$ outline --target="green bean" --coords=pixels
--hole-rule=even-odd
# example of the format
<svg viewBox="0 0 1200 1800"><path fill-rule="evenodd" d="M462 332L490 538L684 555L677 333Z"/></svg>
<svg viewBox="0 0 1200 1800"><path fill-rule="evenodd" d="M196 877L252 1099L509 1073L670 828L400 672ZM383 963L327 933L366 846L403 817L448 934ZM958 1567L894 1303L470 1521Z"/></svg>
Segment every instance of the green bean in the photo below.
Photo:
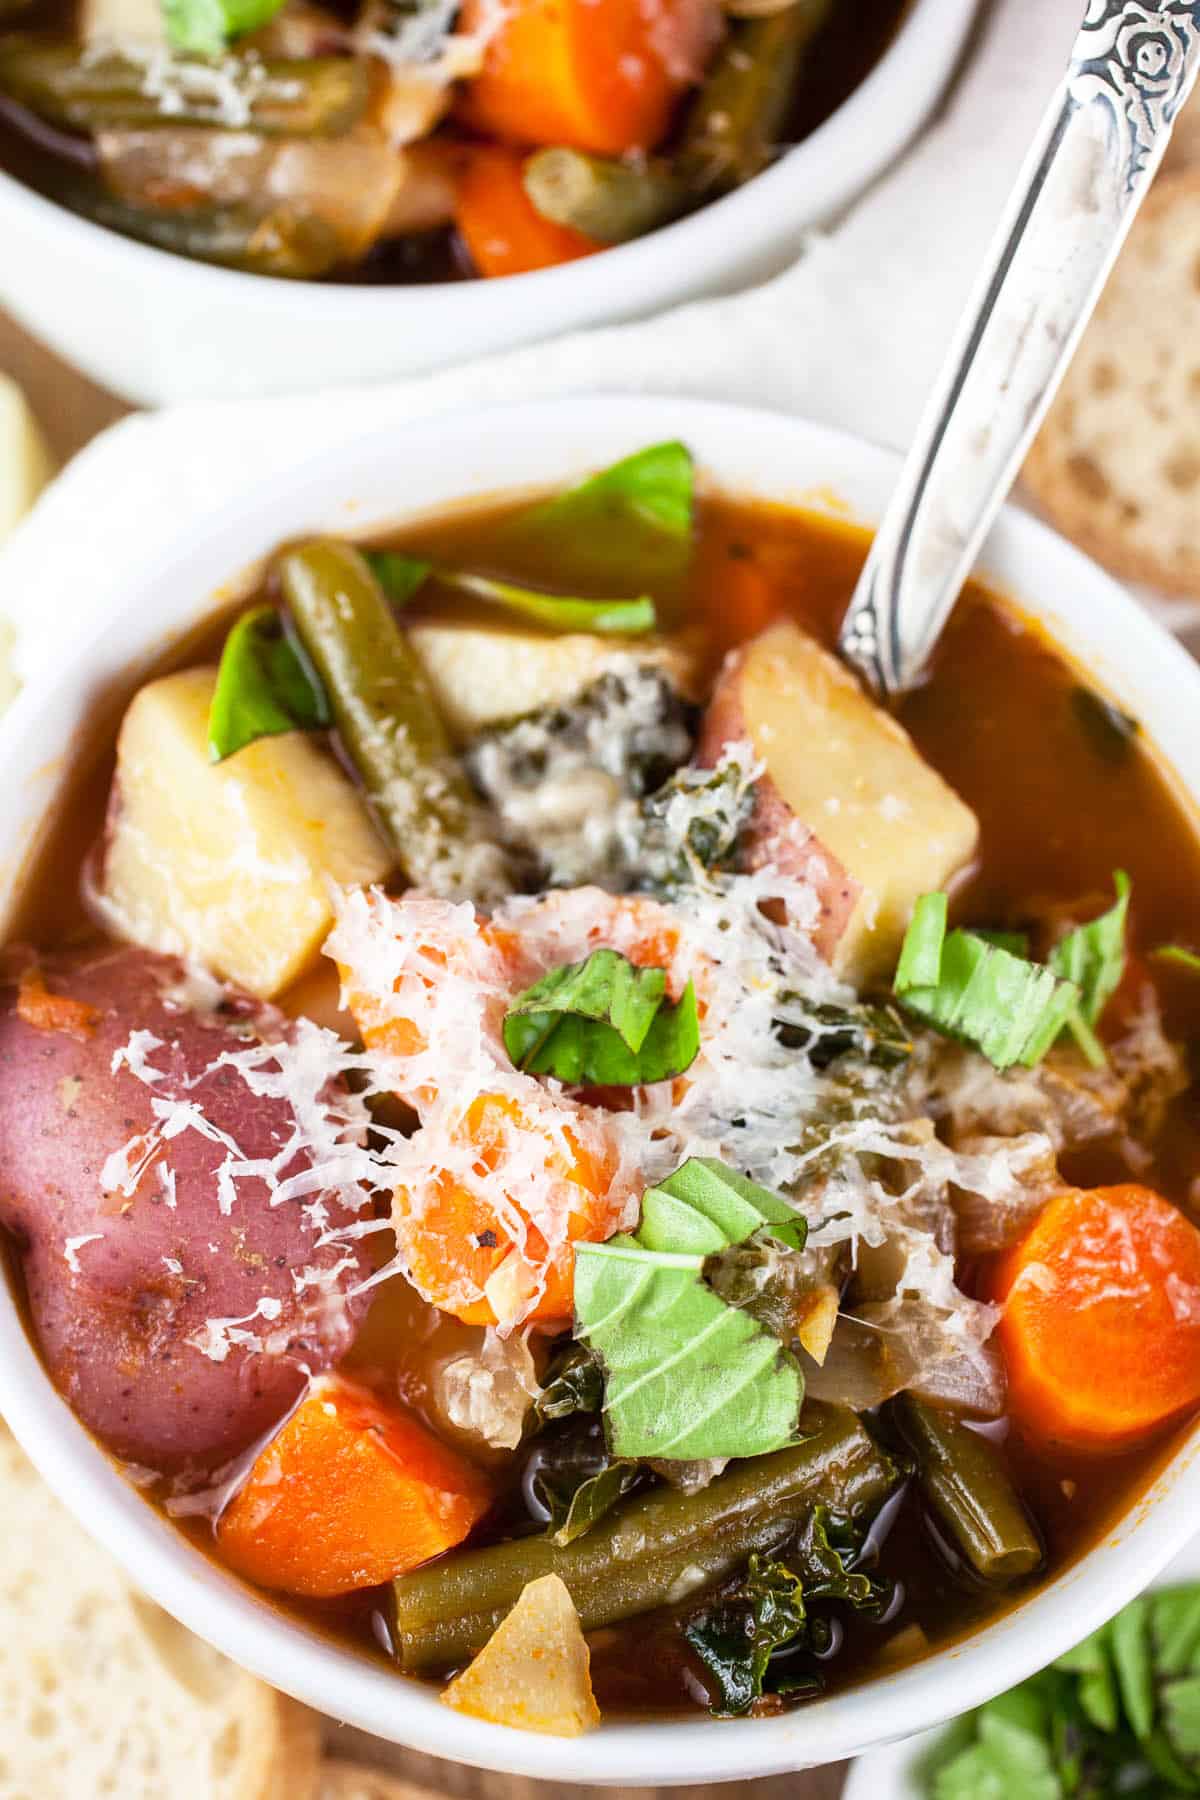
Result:
<svg viewBox="0 0 1200 1800"><path fill-rule="evenodd" d="M327 223L306 212L282 204L265 213L244 206L178 209L138 206L92 193L70 195L69 203L101 225L186 257L275 277L309 279L324 274L341 260L341 246L337 235Z"/></svg>
<svg viewBox="0 0 1200 1800"><path fill-rule="evenodd" d="M287 60L261 59L251 54L231 54L214 63L158 52L142 54L126 50L91 51L51 37L12 37L0 43L0 91L49 122L74 131L93 132L109 126L146 127L207 126L251 131L268 136L327 136L343 134L361 115L368 99L369 77L364 63L347 56Z"/></svg>
<svg viewBox="0 0 1200 1800"><path fill-rule="evenodd" d="M830 14L834 0L797 0L781 11L733 25L685 119L675 159L676 171L700 192L734 188L760 172L772 160L779 145L804 54Z"/></svg>
<svg viewBox="0 0 1200 1800"><path fill-rule="evenodd" d="M736 1571L752 1552L775 1549L814 1503L823 1502L856 1521L873 1515L897 1479L896 1467L847 1408L812 1407L804 1420L811 1434L794 1448L735 1464L703 1490L689 1495L669 1487L657 1488L615 1509L586 1535L561 1548L547 1536L520 1539L454 1555L394 1582L394 1638L398 1659L407 1671L450 1667L478 1651L533 1579L552 1572L564 1579L587 1630L672 1603Z"/></svg>
<svg viewBox="0 0 1200 1800"><path fill-rule="evenodd" d="M984 1580L1006 1584L1038 1569L1044 1553L1034 1525L1008 1475L998 1451L989 1439L948 1413L927 1405L908 1392L892 1401L889 1414L916 1461L919 1481L926 1501L970 1567Z"/></svg>
<svg viewBox="0 0 1200 1800"><path fill-rule="evenodd" d="M527 195L542 216L605 244L624 242L658 226L684 210L690 199L690 188L665 161L635 163L591 155L563 146L536 151L524 164L523 180Z"/></svg>
<svg viewBox="0 0 1200 1800"><path fill-rule="evenodd" d="M349 543L318 538L282 553L278 565L282 589L301 642L325 685L340 737L380 822L410 881L443 895L493 896L504 884L498 851L480 840L479 815L465 776L457 763L425 675L364 556Z"/></svg>

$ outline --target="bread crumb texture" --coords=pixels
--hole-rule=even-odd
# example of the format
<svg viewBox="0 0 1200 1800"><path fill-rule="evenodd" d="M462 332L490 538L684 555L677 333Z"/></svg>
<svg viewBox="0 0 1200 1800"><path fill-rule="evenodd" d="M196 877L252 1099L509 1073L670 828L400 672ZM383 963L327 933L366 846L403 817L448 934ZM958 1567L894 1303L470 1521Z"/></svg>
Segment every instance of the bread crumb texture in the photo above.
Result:
<svg viewBox="0 0 1200 1800"><path fill-rule="evenodd" d="M316 1800L319 1779L317 1719L244 1672L130 1589L107 1554L92 1543L48 1492L13 1440L0 1428L0 1481L5 1529L0 1545L0 1603L6 1628L0 1638L0 1800Z"/></svg>
<svg viewBox="0 0 1200 1800"><path fill-rule="evenodd" d="M1053 524L1117 573L1173 593L1200 594L1200 322L1200 168L1186 168L1159 179L1145 203L1025 466L1026 483Z"/></svg>

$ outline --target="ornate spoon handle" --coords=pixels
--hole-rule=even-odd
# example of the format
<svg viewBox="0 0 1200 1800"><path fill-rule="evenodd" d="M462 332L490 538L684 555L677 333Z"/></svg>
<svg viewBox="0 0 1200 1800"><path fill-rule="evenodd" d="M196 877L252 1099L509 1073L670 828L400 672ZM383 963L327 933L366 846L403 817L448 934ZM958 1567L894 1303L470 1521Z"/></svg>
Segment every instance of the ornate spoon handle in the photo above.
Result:
<svg viewBox="0 0 1200 1800"><path fill-rule="evenodd" d="M1174 121L1200 70L1200 0L1091 0L1065 76L1045 115L974 293L929 401L841 628L841 652L882 695L915 685L1048 406L1166 147Z"/></svg>

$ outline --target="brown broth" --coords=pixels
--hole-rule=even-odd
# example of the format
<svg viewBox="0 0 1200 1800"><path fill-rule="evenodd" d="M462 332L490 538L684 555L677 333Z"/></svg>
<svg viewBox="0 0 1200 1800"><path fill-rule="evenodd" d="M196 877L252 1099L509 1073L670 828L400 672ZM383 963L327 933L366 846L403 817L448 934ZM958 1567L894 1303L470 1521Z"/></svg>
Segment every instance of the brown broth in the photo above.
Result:
<svg viewBox="0 0 1200 1800"><path fill-rule="evenodd" d="M925 685L902 702L898 713L927 758L978 812L982 828L979 864L959 900L960 911L975 920L1019 925L1032 911L1110 891L1112 869L1122 866L1133 878L1132 942L1136 952L1166 941L1199 941L1200 835L1147 742L1154 725L1120 740L1097 731L1080 713L1081 676L1015 608L974 584L962 597ZM676 621L703 619L711 635L713 664L739 633L787 612L830 643L870 541L858 527L815 513L705 496L700 505L697 548L689 581L672 602ZM989 1594L955 1568L911 1488L891 1511L882 1562L899 1584L899 1599L885 1622L843 1617L844 1643L828 1674L831 1684L861 1679L884 1666L898 1634L918 1625L930 1649L961 1636L999 1608L1021 1598ZM1046 1453L1003 1424L1009 1467L1040 1524L1052 1576L1113 1527L1168 1456L1173 1439L1108 1459ZM48 944L88 929L79 896L82 859L101 828L117 722L125 695L105 702L75 764L73 781L29 872L18 915L18 932ZM598 1697L612 1711L632 1713L704 1705L698 1673L666 1615L595 1633L593 1670ZM417 1361L388 1355L388 1343L437 1331L450 1341L458 1328L389 1282L349 1363L358 1378L388 1384L420 1412L428 1410ZM426 555L562 585L563 555L517 565L496 550L510 507L487 507L423 522L388 541ZM1139 1177L1189 1208L1200 1159L1200 1121L1193 1089L1176 1101L1155 1163ZM286 1611L380 1656L377 1594L319 1606L283 1605ZM1159 989L1174 1036L1200 1039L1200 980L1144 962ZM161 669L214 656L230 619L227 611L163 660ZM1072 1164L1068 1177L1093 1181L1128 1179L1128 1170L1108 1153ZM211 1550L211 1529L192 1523L192 1540ZM521 1518L511 1485L502 1516Z"/></svg>

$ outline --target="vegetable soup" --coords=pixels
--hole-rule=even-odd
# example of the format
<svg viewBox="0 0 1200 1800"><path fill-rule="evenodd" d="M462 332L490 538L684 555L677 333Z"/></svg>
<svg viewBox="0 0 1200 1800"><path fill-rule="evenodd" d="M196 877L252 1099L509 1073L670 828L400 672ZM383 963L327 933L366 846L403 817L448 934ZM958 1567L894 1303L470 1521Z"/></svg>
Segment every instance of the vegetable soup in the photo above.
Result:
<svg viewBox="0 0 1200 1800"><path fill-rule="evenodd" d="M828 118L873 67L895 31L905 0L492 0L78 0L0 0L0 165L75 212L161 249L250 272L295 278L397 282L504 276L556 266L630 240L737 189Z"/></svg>
<svg viewBox="0 0 1200 1800"><path fill-rule="evenodd" d="M926 683L890 714L868 698L829 650L868 541L839 519L706 493L684 445L666 442L560 493L424 521L385 543L316 538L280 547L253 592L136 685L92 739L22 897L0 993L0 1213L34 1341L76 1414L145 1493L231 1572L481 1718L564 1734L631 1711L767 1714L922 1655L1026 1595L1119 1517L1200 1401L1200 1143L1188 1045L1200 1031L1200 842L1139 722L1117 710L1015 608L974 586L962 598Z"/></svg>

